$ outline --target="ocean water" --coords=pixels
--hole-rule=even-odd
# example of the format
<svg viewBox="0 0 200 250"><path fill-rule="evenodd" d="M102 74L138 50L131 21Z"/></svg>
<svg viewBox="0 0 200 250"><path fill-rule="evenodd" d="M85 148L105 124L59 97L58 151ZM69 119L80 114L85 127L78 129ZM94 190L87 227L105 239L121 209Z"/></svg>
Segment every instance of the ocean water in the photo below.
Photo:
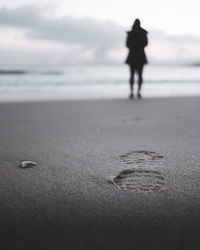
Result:
<svg viewBox="0 0 200 250"><path fill-rule="evenodd" d="M63 65L51 66L47 65L29 66L25 65L5 66L0 66L0 102L33 101L58 100L89 99L122 98L127 98L129 93L129 87L128 83L129 75L129 70L127 66L122 64L122 65ZM200 67L191 66L147 65L144 70L144 82L142 92L143 97L188 96L195 96L200 95ZM137 84L135 84L135 90L137 90Z"/></svg>

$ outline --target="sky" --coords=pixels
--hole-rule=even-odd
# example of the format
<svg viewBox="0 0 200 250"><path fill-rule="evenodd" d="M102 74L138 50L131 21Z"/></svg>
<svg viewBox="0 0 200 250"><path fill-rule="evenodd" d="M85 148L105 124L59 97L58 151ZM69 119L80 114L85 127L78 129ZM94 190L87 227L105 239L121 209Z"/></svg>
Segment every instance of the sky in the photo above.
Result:
<svg viewBox="0 0 200 250"><path fill-rule="evenodd" d="M200 20L199 13L200 5L199 0L141 0L137 1L133 0L58 0L0 0L0 64L19 63L87 63L109 63L113 62L117 63L124 62L127 52L125 47L126 31L130 29L135 18L140 18L142 26L148 31L149 45L146 49L148 57L151 62L200 62L200 30L198 26Z"/></svg>

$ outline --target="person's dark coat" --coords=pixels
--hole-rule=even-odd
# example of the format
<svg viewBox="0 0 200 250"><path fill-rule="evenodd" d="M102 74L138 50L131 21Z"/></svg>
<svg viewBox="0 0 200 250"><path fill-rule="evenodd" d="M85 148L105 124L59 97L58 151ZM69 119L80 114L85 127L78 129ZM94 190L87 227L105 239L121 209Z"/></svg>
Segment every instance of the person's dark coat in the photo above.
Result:
<svg viewBox="0 0 200 250"><path fill-rule="evenodd" d="M144 49L147 45L148 43L147 35L147 31L143 29L141 27L137 29L133 29L132 31L127 32L127 36L126 45L129 49L129 52L127 58L125 62L130 65L132 66L139 67L145 64L147 64L147 60Z"/></svg>

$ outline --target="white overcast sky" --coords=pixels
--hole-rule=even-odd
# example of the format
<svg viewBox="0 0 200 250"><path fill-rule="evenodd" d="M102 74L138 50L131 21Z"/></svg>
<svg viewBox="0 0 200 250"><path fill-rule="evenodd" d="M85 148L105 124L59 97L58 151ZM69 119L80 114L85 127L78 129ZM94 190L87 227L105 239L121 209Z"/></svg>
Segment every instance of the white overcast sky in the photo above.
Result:
<svg viewBox="0 0 200 250"><path fill-rule="evenodd" d="M200 35L199 22L200 24L200 17L199 13L200 7L200 0L8 0L0 0L0 6L7 6L13 8L30 4L37 7L43 7L46 12L54 16L60 16L83 17L91 17L106 20L111 20L122 25L129 26L134 18L139 17L147 29L158 29L169 33L178 34L189 34Z"/></svg>
<svg viewBox="0 0 200 250"><path fill-rule="evenodd" d="M80 52L84 47L83 59L91 59L94 55L99 58L106 56L120 60L124 52L119 44L124 42L125 31L130 28L134 19L138 17L141 21L144 28L150 31L149 38L153 38L149 50L149 55L155 59L171 59L175 58L200 60L200 31L199 27L200 21L200 0L97 0L0 0L0 43L1 49L6 57L13 59L12 55L17 55L17 51L24 55L24 59L32 52L42 51L47 54L54 51L58 58L76 58ZM64 34L65 29L68 34ZM74 30L77 34L72 34ZM111 41L113 37L115 42ZM162 49L165 48L164 54ZM12 53L8 53L12 50Z"/></svg>

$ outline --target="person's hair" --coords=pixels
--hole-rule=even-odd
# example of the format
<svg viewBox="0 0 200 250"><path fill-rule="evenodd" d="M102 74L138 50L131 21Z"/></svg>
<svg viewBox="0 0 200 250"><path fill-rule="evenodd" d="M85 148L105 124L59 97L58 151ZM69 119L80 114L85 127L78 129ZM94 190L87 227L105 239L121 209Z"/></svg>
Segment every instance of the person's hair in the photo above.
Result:
<svg viewBox="0 0 200 250"><path fill-rule="evenodd" d="M132 31L134 29L136 29L140 28L140 20L139 19L135 19L134 23L132 27Z"/></svg>

